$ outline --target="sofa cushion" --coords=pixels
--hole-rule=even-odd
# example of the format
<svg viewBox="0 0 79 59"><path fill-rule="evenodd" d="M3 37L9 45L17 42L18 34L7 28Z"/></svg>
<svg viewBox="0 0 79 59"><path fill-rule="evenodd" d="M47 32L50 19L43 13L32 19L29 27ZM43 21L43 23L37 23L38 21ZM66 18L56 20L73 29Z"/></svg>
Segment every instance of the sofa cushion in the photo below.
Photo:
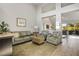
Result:
<svg viewBox="0 0 79 59"><path fill-rule="evenodd" d="M22 40L28 40L29 39L30 41L30 37L26 36L27 37L20 38L16 38L15 41Z"/></svg>
<svg viewBox="0 0 79 59"><path fill-rule="evenodd" d="M20 37L23 37L31 35L31 32L29 31L21 31L23 32L19 32Z"/></svg>
<svg viewBox="0 0 79 59"><path fill-rule="evenodd" d="M19 33L15 32L17 33L12 33L14 37L14 38L18 38L19 37Z"/></svg>

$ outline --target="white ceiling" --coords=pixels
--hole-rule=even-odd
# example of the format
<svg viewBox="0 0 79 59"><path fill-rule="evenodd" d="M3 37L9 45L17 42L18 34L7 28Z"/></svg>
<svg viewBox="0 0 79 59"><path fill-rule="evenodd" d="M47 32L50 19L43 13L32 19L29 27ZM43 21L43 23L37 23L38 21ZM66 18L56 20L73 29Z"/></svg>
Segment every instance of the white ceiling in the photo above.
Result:
<svg viewBox="0 0 79 59"><path fill-rule="evenodd" d="M31 3L32 5L37 6L44 4L45 3Z"/></svg>
<svg viewBox="0 0 79 59"><path fill-rule="evenodd" d="M41 8L43 13L46 12L53 10L57 9L56 8L56 3L30 3L33 5L37 7L37 6L41 5ZM61 7L67 6L75 3L61 3Z"/></svg>
<svg viewBox="0 0 79 59"><path fill-rule="evenodd" d="M54 3L30 3L35 6L44 5L45 6L47 4L56 4ZM61 7L67 6L70 5L75 3L61 3Z"/></svg>
<svg viewBox="0 0 79 59"><path fill-rule="evenodd" d="M73 11L66 13L62 14L62 18L61 16L62 20L62 23L75 23L79 22L79 10L75 10L77 11ZM31 3L35 6L43 5L42 9L43 7L42 11L43 9L43 12L46 12L52 9L49 7L53 5L53 9L55 9L55 3L50 3L52 4L48 3ZM61 5L62 7L67 6L72 4L74 3L61 3ZM55 20L52 16L51 19L53 19L52 23L53 22L56 22L54 20Z"/></svg>
<svg viewBox="0 0 79 59"><path fill-rule="evenodd" d="M56 8L56 3L45 3L47 4L43 4L42 8L41 8L43 13L46 12L53 10L57 9Z"/></svg>
<svg viewBox="0 0 79 59"><path fill-rule="evenodd" d="M61 7L67 6L75 3L61 3Z"/></svg>
<svg viewBox="0 0 79 59"><path fill-rule="evenodd" d="M55 16L50 16L42 18L43 19L45 19L50 18L48 19L52 22L50 23L55 23L56 21L56 16L54 15Z"/></svg>

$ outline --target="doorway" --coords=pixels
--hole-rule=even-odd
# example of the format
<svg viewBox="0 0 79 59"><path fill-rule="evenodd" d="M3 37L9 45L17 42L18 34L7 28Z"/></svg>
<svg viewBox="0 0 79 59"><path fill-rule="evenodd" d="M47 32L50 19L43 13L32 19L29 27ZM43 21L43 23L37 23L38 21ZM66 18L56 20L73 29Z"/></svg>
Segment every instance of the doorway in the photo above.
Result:
<svg viewBox="0 0 79 59"><path fill-rule="evenodd" d="M56 28L55 29L56 25L55 27L56 20L56 16L55 15L53 16L44 17L42 18L43 24L43 30L55 30Z"/></svg>

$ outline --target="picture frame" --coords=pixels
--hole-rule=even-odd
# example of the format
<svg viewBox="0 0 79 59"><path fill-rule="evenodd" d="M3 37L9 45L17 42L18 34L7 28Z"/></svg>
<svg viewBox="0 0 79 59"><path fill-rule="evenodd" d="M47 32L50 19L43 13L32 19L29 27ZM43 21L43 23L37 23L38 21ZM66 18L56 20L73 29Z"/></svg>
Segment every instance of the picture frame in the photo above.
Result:
<svg viewBox="0 0 79 59"><path fill-rule="evenodd" d="M24 18L16 18L17 20L17 26L20 27L26 27L26 19Z"/></svg>

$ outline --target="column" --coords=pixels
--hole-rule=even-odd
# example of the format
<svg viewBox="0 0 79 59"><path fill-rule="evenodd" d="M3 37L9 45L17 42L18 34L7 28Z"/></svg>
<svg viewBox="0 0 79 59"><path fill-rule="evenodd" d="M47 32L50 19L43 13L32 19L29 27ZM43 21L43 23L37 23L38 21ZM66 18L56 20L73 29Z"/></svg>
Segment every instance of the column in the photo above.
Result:
<svg viewBox="0 0 79 59"><path fill-rule="evenodd" d="M62 29L61 25L62 27L61 18L61 5L62 4L58 3L56 5L56 29L58 33L60 36L58 36L59 40L58 38L58 43L61 43L62 41Z"/></svg>
<svg viewBox="0 0 79 59"><path fill-rule="evenodd" d="M61 5L62 4L58 3L56 5L56 30L61 31L62 30L61 25Z"/></svg>

